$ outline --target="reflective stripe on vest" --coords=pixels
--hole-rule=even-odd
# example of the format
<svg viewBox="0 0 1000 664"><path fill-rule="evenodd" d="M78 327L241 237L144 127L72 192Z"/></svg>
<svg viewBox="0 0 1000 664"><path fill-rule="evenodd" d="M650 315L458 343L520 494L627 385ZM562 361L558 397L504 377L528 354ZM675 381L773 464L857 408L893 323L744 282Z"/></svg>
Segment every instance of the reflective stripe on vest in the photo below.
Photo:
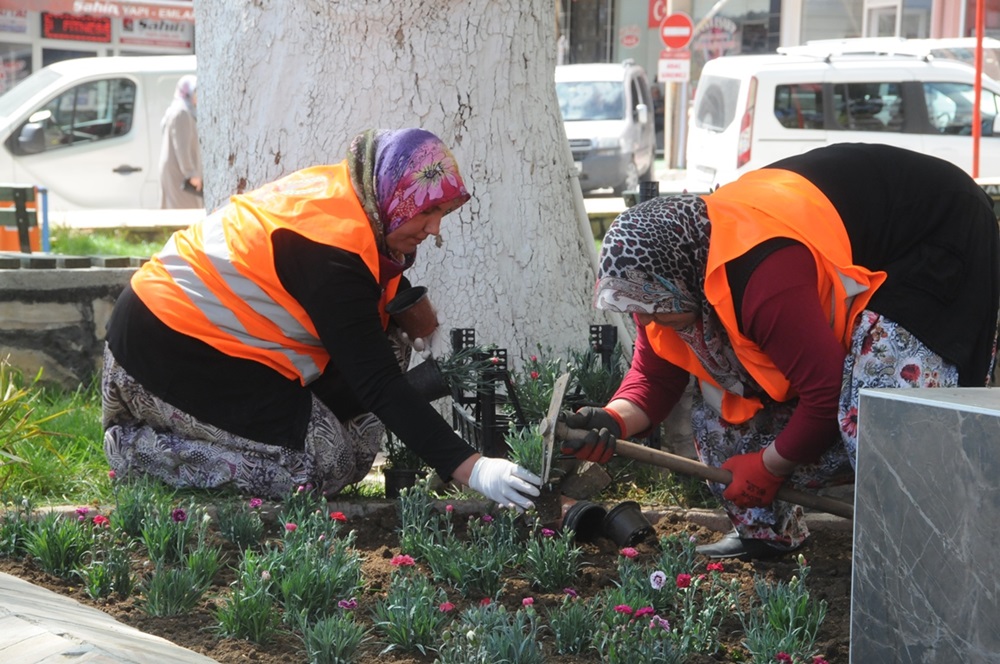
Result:
<svg viewBox="0 0 1000 664"><path fill-rule="evenodd" d="M346 161L338 165L305 169L248 194L234 197L231 203L188 229L174 234L164 248L132 277L133 290L159 319L176 331L195 337L228 355L257 361L305 385L319 377L330 359L304 309L282 286L275 269L271 239L273 232L285 227L314 241L355 253L364 261L376 282L380 271L373 233L350 184ZM384 291L379 306L383 329L389 320L383 309L397 290L400 278L395 277ZM329 197L310 201L309 197Z"/></svg>
<svg viewBox="0 0 1000 664"><path fill-rule="evenodd" d="M788 380L758 346L740 331L724 265L766 240L778 237L791 238L807 246L816 262L818 280L817 295L828 311L830 327L846 349L849 345L854 322L887 275L853 264L849 239L839 214L829 201L811 182L792 172L776 169L762 169L750 173L704 197L712 227L704 293L726 330L738 360L769 396L777 401L787 401L797 395ZM651 324L646 329L655 353L684 368L715 390L721 390L694 354L672 329ZM726 391L722 396L719 411L725 420L736 423L748 421L762 406L760 400ZM720 402L719 396L703 392L710 402Z"/></svg>

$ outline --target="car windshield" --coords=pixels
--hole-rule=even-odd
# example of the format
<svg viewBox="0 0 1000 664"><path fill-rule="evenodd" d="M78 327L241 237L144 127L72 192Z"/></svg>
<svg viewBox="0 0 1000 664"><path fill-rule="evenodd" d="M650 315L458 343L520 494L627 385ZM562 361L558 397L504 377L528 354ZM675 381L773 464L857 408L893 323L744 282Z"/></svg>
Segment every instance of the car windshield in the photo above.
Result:
<svg viewBox="0 0 1000 664"><path fill-rule="evenodd" d="M47 69L43 69L28 77L0 96L0 117L6 118L15 112L24 103L60 77L58 73Z"/></svg>
<svg viewBox="0 0 1000 664"><path fill-rule="evenodd" d="M560 111L564 121L604 120L622 120L625 116L624 87L620 81L577 81L573 82L557 82L556 89Z"/></svg>

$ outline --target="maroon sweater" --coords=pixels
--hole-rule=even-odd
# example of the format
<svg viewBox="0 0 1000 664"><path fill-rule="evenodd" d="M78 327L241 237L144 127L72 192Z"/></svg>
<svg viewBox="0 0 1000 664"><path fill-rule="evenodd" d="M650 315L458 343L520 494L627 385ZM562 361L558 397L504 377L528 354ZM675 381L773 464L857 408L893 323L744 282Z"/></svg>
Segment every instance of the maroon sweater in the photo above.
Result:
<svg viewBox="0 0 1000 664"><path fill-rule="evenodd" d="M799 396L799 402L788 424L775 440L776 449L784 458L799 462L813 461L838 440L837 412L841 386L845 350L831 330L817 296L817 275L814 261L808 249L800 244L777 249L761 261L747 281L741 308L744 333L759 346L789 380ZM639 326L632 364L614 397L633 402L655 423L662 422L677 402L688 382L688 372L657 356L651 347L643 328Z"/></svg>

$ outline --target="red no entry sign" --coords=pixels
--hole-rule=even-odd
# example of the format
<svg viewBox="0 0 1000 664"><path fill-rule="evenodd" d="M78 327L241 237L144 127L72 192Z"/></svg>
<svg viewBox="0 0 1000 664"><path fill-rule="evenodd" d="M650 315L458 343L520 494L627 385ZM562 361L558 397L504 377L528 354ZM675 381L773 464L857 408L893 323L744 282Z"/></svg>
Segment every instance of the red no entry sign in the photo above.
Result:
<svg viewBox="0 0 1000 664"><path fill-rule="evenodd" d="M660 27L660 36L666 48L680 49L685 48L689 43L693 35L693 23L690 17L686 13L678 12L666 16L663 21Z"/></svg>

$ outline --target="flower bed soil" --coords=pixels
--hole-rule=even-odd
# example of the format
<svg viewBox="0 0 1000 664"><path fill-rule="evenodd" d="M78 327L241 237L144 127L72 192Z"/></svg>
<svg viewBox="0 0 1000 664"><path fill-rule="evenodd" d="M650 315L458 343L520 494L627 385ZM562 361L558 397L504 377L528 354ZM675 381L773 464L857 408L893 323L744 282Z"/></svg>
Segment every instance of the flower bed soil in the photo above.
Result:
<svg viewBox="0 0 1000 664"><path fill-rule="evenodd" d="M220 570L214 585L197 608L188 615L173 617L148 617L138 605L135 596L123 601L115 599L92 601L79 583L69 583L42 571L29 560L22 561L0 558L0 570L94 607L135 628L166 639L225 664L235 663L283 664L305 661L300 639L284 632L267 645L257 645L246 641L219 638L214 632L214 614L219 598L234 578L231 569ZM800 550L811 569L806 585L813 597L827 601L827 615L819 631L818 650L830 664L848 662L852 533L829 528L814 533L810 541ZM358 597L358 615L369 615L380 593L384 593L392 571L391 558L399 552L397 532L398 520L394 504L351 519L347 526L357 532L356 550L362 555L366 592ZM617 573L618 548L611 540L599 539L594 544L582 544L585 564L575 587L581 597L589 597L612 585ZM790 579L798 569L793 555L774 561L748 563L726 560L722 577L738 579L742 597L752 597L755 574L774 581ZM697 537L700 542L715 541L721 534L687 519L683 512L666 509L654 524L657 537L681 533ZM537 611L560 604L563 594L541 594L532 590L524 580L510 577L501 600L512 613L521 607L523 597L533 596ZM720 635L724 646L715 656L693 658L688 664L744 661L745 655L740 649L740 624L734 617L723 623ZM435 657L395 652L379 654L381 647L375 639L362 646L357 662L379 661L388 664L429 664ZM551 655L548 662L573 664L597 661L596 654L589 657ZM452 590L447 596L461 610L471 603ZM651 543L637 546L641 555L651 555L656 551ZM224 549L229 562L237 559L239 553L231 546Z"/></svg>

